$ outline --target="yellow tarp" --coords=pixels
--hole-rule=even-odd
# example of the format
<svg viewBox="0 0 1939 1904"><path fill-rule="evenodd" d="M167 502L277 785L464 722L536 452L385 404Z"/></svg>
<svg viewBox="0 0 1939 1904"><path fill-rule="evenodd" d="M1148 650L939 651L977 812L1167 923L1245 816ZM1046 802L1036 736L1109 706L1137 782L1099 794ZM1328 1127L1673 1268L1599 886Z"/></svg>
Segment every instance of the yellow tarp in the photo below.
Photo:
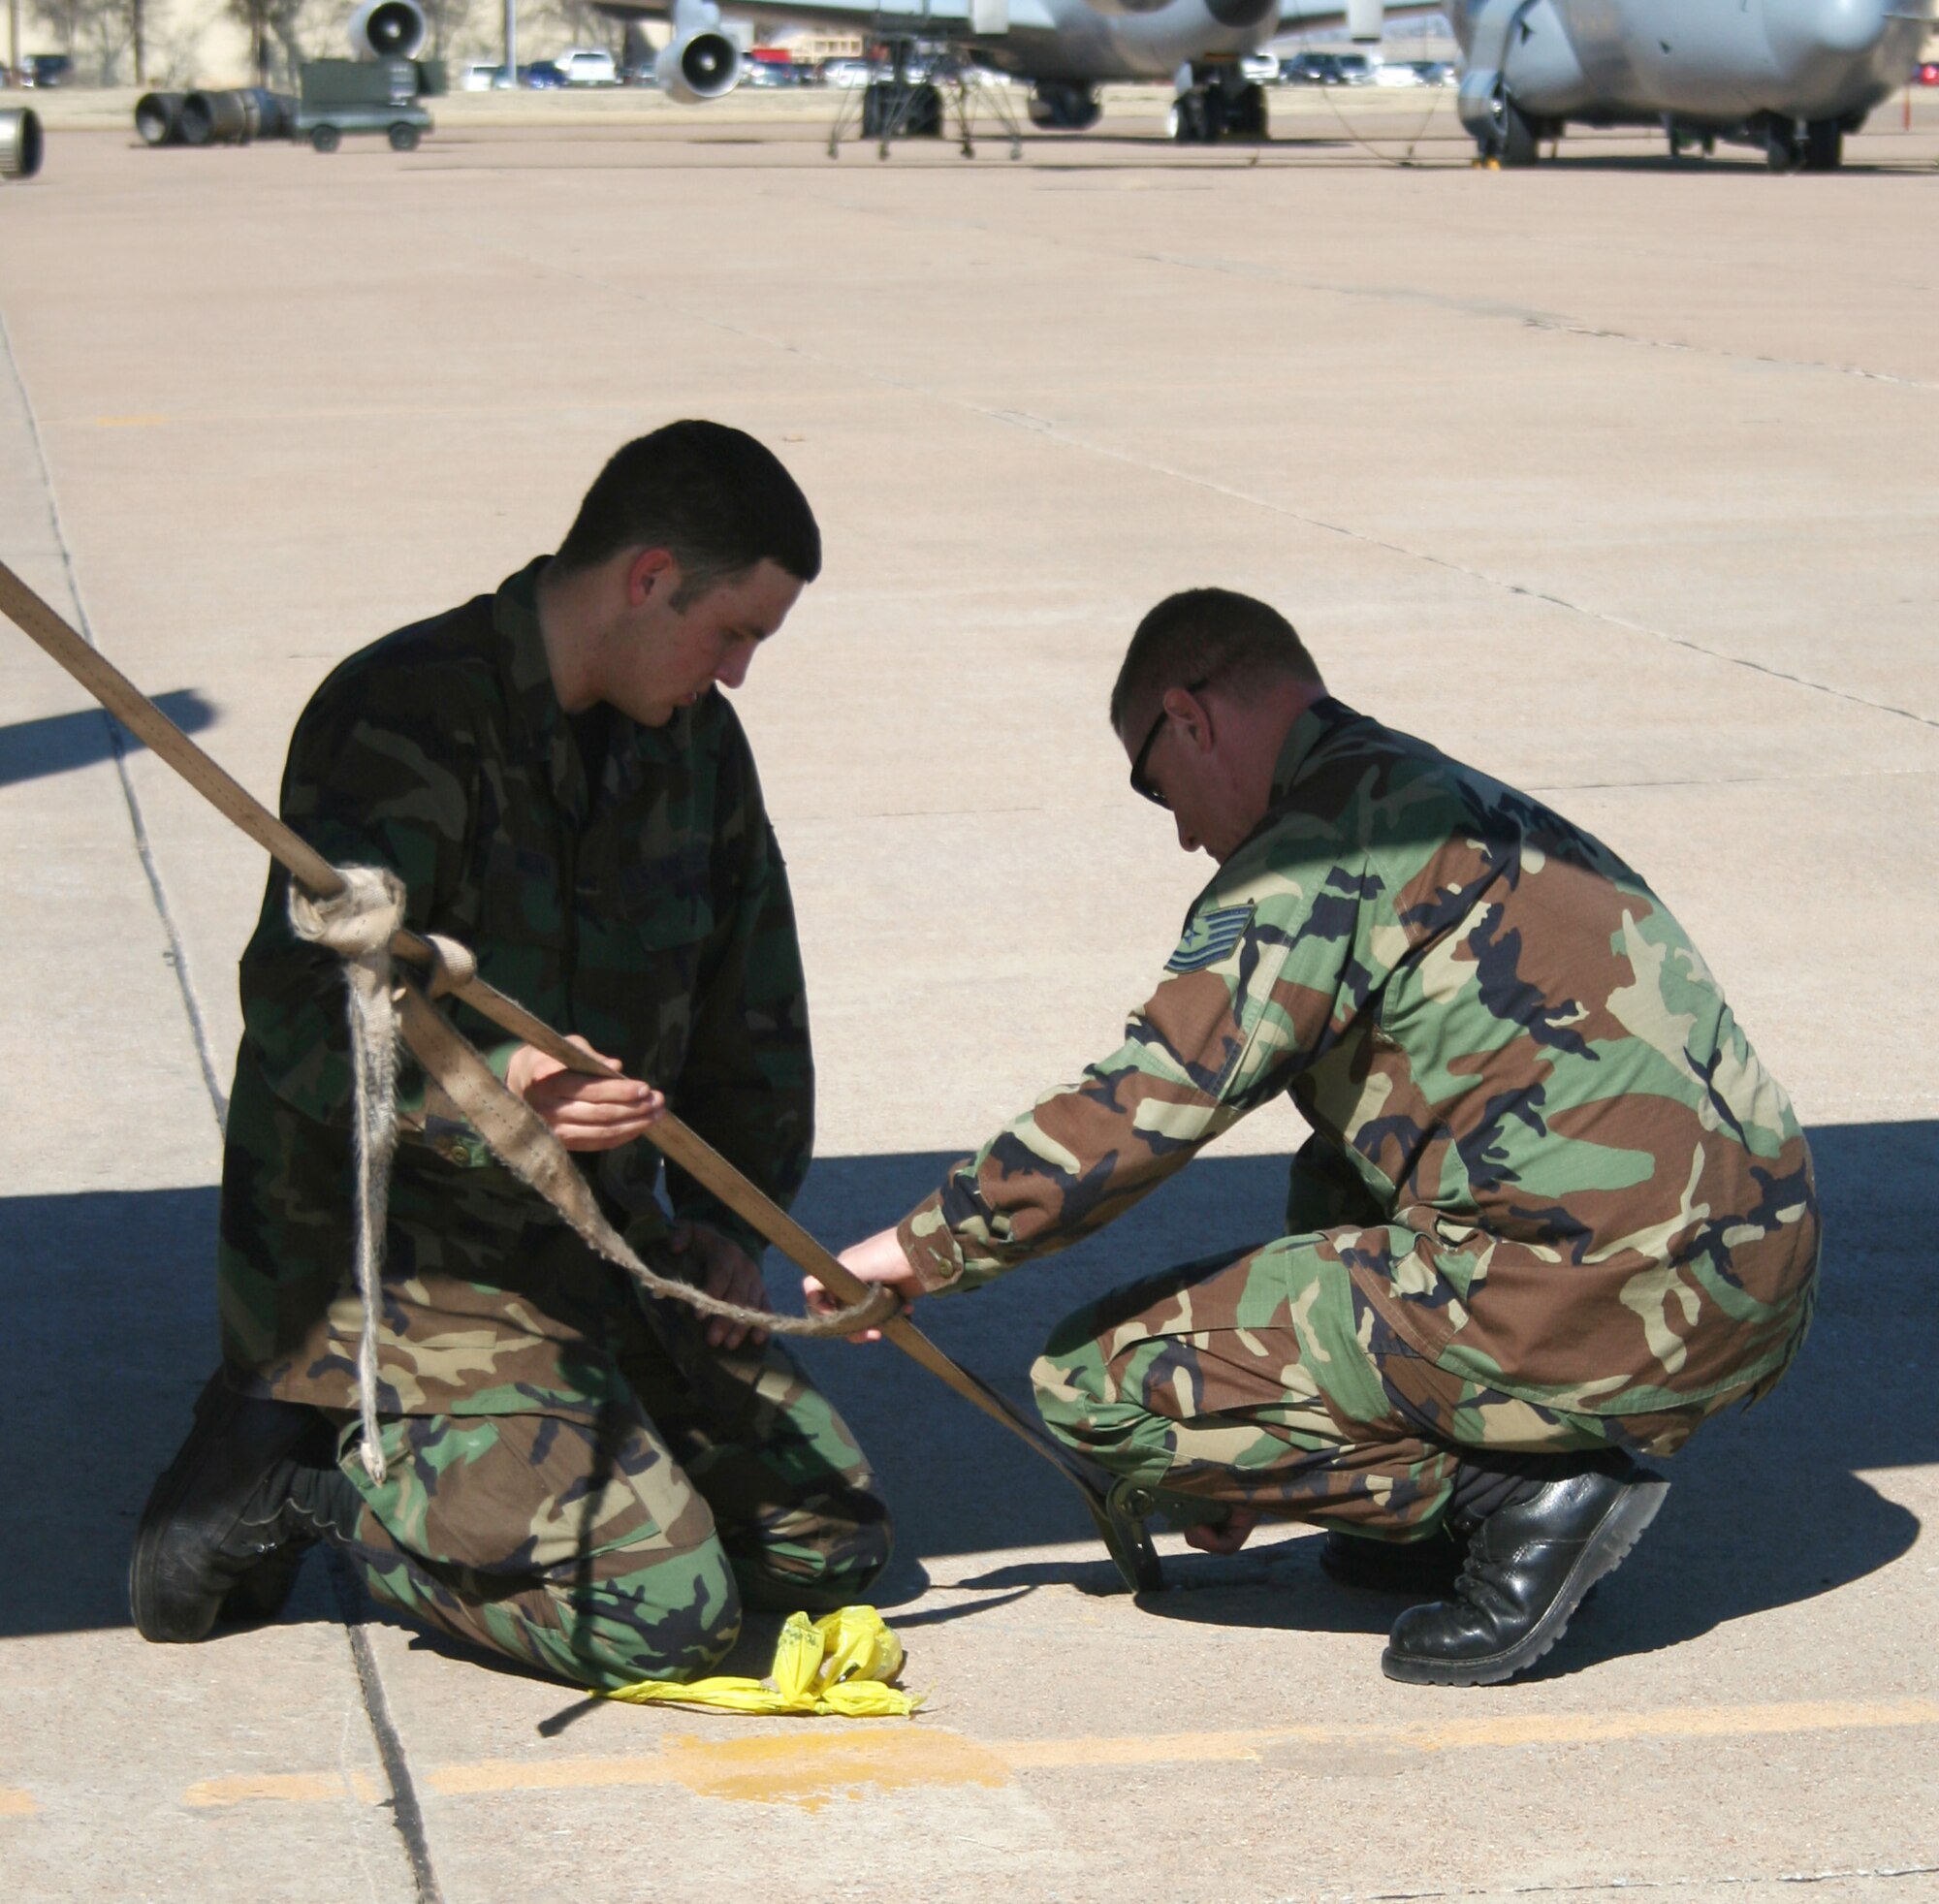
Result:
<svg viewBox="0 0 1939 1904"><path fill-rule="evenodd" d="M790 1615L780 1633L769 1680L721 1675L685 1684L646 1680L612 1691L605 1697L635 1703L678 1703L757 1714L834 1714L852 1717L908 1716L921 1699L889 1684L902 1669L905 1651L873 1606L848 1606L812 1621L805 1611Z"/></svg>

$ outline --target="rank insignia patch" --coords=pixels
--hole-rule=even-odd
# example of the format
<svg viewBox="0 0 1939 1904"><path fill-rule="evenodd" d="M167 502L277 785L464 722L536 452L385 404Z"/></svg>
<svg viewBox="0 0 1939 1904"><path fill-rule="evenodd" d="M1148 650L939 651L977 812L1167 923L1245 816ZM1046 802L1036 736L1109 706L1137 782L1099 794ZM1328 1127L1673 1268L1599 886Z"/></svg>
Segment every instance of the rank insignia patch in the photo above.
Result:
<svg viewBox="0 0 1939 1904"><path fill-rule="evenodd" d="M1205 969L1227 959L1239 944L1255 915L1254 904L1218 908L1192 919L1180 943L1164 967L1168 973L1183 974Z"/></svg>

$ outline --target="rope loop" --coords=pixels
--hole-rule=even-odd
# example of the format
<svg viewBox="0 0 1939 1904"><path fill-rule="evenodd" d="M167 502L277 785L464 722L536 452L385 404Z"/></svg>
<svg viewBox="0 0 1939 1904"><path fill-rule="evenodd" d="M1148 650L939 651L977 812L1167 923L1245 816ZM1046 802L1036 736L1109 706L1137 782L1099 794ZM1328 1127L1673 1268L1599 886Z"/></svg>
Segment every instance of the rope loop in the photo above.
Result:
<svg viewBox="0 0 1939 1904"><path fill-rule="evenodd" d="M304 939L322 945L348 960L366 960L386 947L404 920L405 889L397 875L386 868L351 866L336 869L345 881L342 891L328 898L315 896L292 880L289 899L289 912L294 930Z"/></svg>
<svg viewBox="0 0 1939 1904"><path fill-rule="evenodd" d="M423 936L435 956L425 988L429 997L434 1000L453 994L461 996L477 979L478 964L475 952L459 940L439 935L427 934Z"/></svg>

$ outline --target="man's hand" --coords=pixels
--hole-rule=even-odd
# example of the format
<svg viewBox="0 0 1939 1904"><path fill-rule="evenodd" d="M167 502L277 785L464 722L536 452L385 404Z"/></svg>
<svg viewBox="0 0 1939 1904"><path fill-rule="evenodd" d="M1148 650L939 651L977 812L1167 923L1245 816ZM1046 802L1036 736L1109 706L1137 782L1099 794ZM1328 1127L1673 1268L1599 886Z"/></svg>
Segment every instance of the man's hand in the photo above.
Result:
<svg viewBox="0 0 1939 1904"><path fill-rule="evenodd" d="M573 1070L531 1045L523 1045L514 1053L507 1070L507 1086L538 1114L568 1151L593 1152L617 1149L634 1140L666 1114L666 1101L661 1094L643 1083L625 1077L619 1061L594 1052L586 1039L575 1034L568 1040L607 1065L613 1074L601 1080Z"/></svg>
<svg viewBox="0 0 1939 1904"><path fill-rule="evenodd" d="M906 1310L923 1291L920 1283L904 1253L893 1226L841 1252L839 1259L861 1283L890 1286L900 1295ZM803 1276L803 1295L809 1313L825 1317L839 1313L846 1304L811 1276ZM851 1336L849 1341L861 1343L880 1341L881 1331L874 1327Z"/></svg>
<svg viewBox="0 0 1939 1904"><path fill-rule="evenodd" d="M754 1260L739 1245L708 1223L684 1221L676 1223L666 1243L676 1273L712 1295L750 1308L769 1309L769 1300L762 1276ZM757 1348L768 1341L767 1330L722 1317L707 1317L706 1339L713 1348L734 1350L747 1342Z"/></svg>
<svg viewBox="0 0 1939 1904"><path fill-rule="evenodd" d="M1185 1530L1184 1537L1187 1544L1200 1551L1218 1555L1228 1555L1238 1552L1245 1544L1258 1523L1258 1514L1253 1509L1236 1507L1230 1509L1227 1519L1222 1525L1196 1524Z"/></svg>

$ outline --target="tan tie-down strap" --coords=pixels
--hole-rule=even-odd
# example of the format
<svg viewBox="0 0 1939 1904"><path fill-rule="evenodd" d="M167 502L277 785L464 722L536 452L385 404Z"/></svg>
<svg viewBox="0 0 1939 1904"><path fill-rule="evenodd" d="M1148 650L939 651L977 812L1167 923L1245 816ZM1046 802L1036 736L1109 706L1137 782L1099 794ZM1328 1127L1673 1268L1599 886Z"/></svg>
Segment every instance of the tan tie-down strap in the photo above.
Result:
<svg viewBox="0 0 1939 1904"><path fill-rule="evenodd" d="M1139 1514L1126 1511L1109 1474L1049 1438L1009 1401L945 1354L907 1318L891 1293L856 1279L832 1253L696 1133L670 1113L652 1126L646 1139L849 1308L802 1328L803 1319L748 1312L644 1269L600 1216L586 1182L540 1119L498 1081L475 1051L432 1009L423 991L391 968L389 986L351 977L354 1049L377 1065L395 1062L396 1040L383 1038L380 1019L359 1025L357 1000L372 1004L381 992L397 1013L397 1032L501 1160L524 1176L518 1158L546 1148L532 1181L591 1246L661 1293L699 1309L784 1333L838 1333L871 1325L970 1404L1017 1435L1081 1490L1122 1575L1135 1591L1161 1585L1160 1566ZM146 746L287 870L313 907L351 894L351 881L221 768L1 561L0 609ZM611 1071L531 1012L477 977L471 954L453 940L432 940L398 925L388 933L388 955L427 968L433 993L448 991L505 1031L575 1071L604 1078ZM560 1176L624 1254L618 1254L588 1232L544 1185L552 1174ZM359 1276L372 1278L363 1291L374 1386L375 1263L360 1244ZM359 1154L376 1164L396 1136L394 1117L382 1131L358 1129ZM368 892L349 900L342 911L362 924L345 928L360 947L371 928ZM369 1201L359 1213L360 1233L381 1239L383 1209ZM360 1197L382 1196L389 1171L360 1169ZM368 958L368 980L382 969L374 947L346 954L347 967ZM383 1459L366 1422L366 1446ZM525 1143L534 1126L544 1144Z"/></svg>

